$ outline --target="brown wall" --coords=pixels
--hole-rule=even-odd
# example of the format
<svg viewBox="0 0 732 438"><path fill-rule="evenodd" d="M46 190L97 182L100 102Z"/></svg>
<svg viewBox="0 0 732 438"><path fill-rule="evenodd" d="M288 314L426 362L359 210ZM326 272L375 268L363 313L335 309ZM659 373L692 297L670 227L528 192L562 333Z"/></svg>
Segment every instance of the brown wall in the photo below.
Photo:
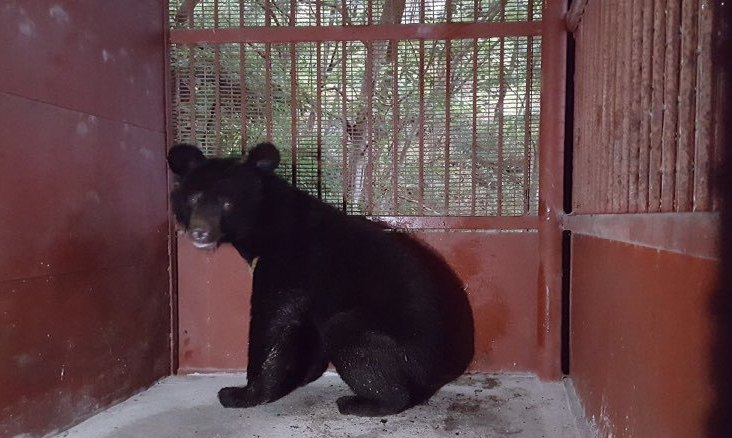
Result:
<svg viewBox="0 0 732 438"><path fill-rule="evenodd" d="M713 16L714 0L577 0L573 2L577 13L583 14L574 35L577 51L574 76L574 133L573 211L577 213L599 213L716 211L710 170L721 155L714 139L712 56Z"/></svg>
<svg viewBox="0 0 732 438"><path fill-rule="evenodd" d="M712 401L711 363L712 343L712 322L710 318L710 298L715 290L718 266L718 260L579 234L572 237L571 377L583 404L587 418L599 431L600 436L631 437L696 437L703 436Z"/></svg>
<svg viewBox="0 0 732 438"><path fill-rule="evenodd" d="M0 89L0 328L0 436L37 435L67 426L144 387L170 372L170 303L168 269L165 149L163 1L115 2L78 1L34 2L11 0L0 5L0 58L3 62Z"/></svg>
<svg viewBox="0 0 732 438"><path fill-rule="evenodd" d="M602 437L703 437L713 401L712 381L713 323L710 302L718 284L719 260L716 245L719 224L718 201L712 189L712 168L720 159L722 149L716 140L712 66L713 0L602 0L576 0L567 20L577 26L573 35L575 44L572 216L564 218L565 228L571 231L570 320L570 374L588 419Z"/></svg>
<svg viewBox="0 0 732 438"><path fill-rule="evenodd" d="M476 332L476 353L472 369L478 371L537 371L537 317L538 233L446 232L422 232L415 233L445 258L465 283L473 309ZM223 247L213 253L197 250L184 238L180 238L178 247L179 299L180 373L219 370L238 370L246 368L246 350L248 335L249 305L251 275L247 266L232 247Z"/></svg>

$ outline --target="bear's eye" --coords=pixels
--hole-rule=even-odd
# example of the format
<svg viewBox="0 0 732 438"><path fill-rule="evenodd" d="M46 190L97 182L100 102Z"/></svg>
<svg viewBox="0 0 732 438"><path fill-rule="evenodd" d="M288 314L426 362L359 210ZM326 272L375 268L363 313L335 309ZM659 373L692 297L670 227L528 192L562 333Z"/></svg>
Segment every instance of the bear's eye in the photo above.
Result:
<svg viewBox="0 0 732 438"><path fill-rule="evenodd" d="M230 201L224 201L222 206L225 211L229 211L232 209L233 205Z"/></svg>
<svg viewBox="0 0 732 438"><path fill-rule="evenodd" d="M200 199L202 197L202 193L200 192L196 192L198 193L194 193L189 196L188 199L189 204L193 205L197 203Z"/></svg>

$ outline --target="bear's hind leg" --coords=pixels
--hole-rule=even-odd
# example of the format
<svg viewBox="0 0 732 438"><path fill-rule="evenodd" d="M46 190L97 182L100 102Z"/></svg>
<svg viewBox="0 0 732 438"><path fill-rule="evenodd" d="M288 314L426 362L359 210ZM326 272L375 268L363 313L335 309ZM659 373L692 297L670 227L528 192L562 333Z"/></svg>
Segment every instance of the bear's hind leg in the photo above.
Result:
<svg viewBox="0 0 732 438"><path fill-rule="evenodd" d="M379 416L397 414L423 400L417 398L413 392L413 385L405 371L406 356L403 350L392 338L387 335L371 331L357 336L357 341L352 345L347 345L339 349L334 359L334 363L339 374L356 395L341 397L337 401L340 414L362 416Z"/></svg>

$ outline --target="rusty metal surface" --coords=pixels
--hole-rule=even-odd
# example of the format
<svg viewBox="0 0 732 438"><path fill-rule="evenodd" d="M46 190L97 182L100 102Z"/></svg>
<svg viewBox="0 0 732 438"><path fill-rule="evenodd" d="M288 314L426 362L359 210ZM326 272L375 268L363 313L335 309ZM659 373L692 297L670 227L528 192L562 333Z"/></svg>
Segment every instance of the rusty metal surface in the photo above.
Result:
<svg viewBox="0 0 732 438"><path fill-rule="evenodd" d="M571 353L572 379L585 408L587 418L593 418L601 436L676 437L703 437L712 396L712 384L707 363L711 353L711 324L709 312L709 300L714 290L719 266L717 261L585 236L572 236L572 260Z"/></svg>
<svg viewBox="0 0 732 438"><path fill-rule="evenodd" d="M74 1L47 3L11 1L0 7L0 58L5 59L0 94L0 175L0 224L0 358L0 436L39 435L68 426L170 373L170 304L168 266L168 225L165 159L163 2L100 8Z"/></svg>
<svg viewBox="0 0 732 438"><path fill-rule="evenodd" d="M624 214L568 215L563 218L563 227L574 234L579 234L680 253L700 258L717 259L720 251L718 235L721 224L719 214L710 212L691 212L674 214L654 213Z"/></svg>
<svg viewBox="0 0 732 438"><path fill-rule="evenodd" d="M475 371L536 371L536 334L537 312L535 291L538 267L538 233L461 233L416 231L415 235L431 246L446 259L466 285L474 314L476 331L476 357L471 369ZM248 333L250 285L251 279L249 268L237 253L230 247L223 247L212 253L197 250L182 237L179 241L180 351L180 373L203 371L240 370L245 368Z"/></svg>
<svg viewBox="0 0 732 438"><path fill-rule="evenodd" d="M541 150L539 156L539 253L540 261L536 291L538 312L536 328L538 355L537 372L542 379L558 379L561 374L561 336L562 240L560 220L563 213L563 165L566 77L566 31L564 19L567 8L566 0L546 0L543 14L542 59L551 61L545 63L542 74L541 112L542 116L539 135Z"/></svg>
<svg viewBox="0 0 732 438"><path fill-rule="evenodd" d="M168 278L163 265L166 261L164 244L160 256L149 260L150 266L138 265L101 270L91 270L0 282L0 318L3 328L0 334L0 385L3 391L0 400L0 436L9 437L25 434L40 436L51 431L66 428L148 386L158 379L170 373Z"/></svg>
<svg viewBox="0 0 732 438"><path fill-rule="evenodd" d="M715 120L711 91L712 8L708 0L659 1L645 0L609 0L600 2L579 2L568 18L569 24L576 23L576 86L583 92L575 94L573 210L580 213L604 213L696 211L713 211L709 181L710 165L721 152L714 150Z"/></svg>
<svg viewBox="0 0 732 438"><path fill-rule="evenodd" d="M17 0L6 0L0 9L0 22L7 24L0 27L0 39L5 67L0 85L0 91L124 122L159 131L164 122L164 108L161 96L161 69L160 46L162 38L161 21L163 17L160 1L132 2L126 5L98 7L89 3L64 0L54 3Z"/></svg>

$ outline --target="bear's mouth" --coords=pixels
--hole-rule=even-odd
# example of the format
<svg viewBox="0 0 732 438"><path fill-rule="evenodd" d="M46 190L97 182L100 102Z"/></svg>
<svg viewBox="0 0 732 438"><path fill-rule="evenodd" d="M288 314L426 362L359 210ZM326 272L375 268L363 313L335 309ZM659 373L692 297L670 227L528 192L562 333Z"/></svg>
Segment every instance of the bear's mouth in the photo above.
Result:
<svg viewBox="0 0 732 438"><path fill-rule="evenodd" d="M186 234L196 248L200 249L211 250L215 249L218 245L220 235L217 229L212 229L206 226L202 226L197 223L186 230Z"/></svg>
<svg viewBox="0 0 732 438"><path fill-rule="evenodd" d="M193 240L192 241L193 245L198 249L211 250L215 249L217 246L217 242L204 242Z"/></svg>

